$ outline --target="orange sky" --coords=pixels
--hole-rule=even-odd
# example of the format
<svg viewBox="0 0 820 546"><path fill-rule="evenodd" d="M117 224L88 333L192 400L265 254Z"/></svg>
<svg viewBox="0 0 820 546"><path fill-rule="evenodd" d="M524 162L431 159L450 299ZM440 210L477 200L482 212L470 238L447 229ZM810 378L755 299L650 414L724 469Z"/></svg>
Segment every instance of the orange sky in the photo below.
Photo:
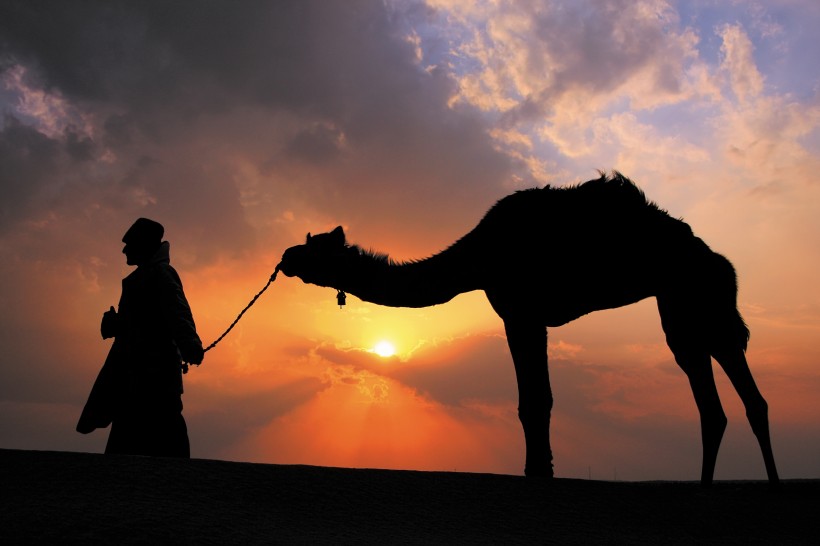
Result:
<svg viewBox="0 0 820 546"><path fill-rule="evenodd" d="M111 342L99 339L99 317L119 299L120 280L130 272L121 253L121 235L139 215L162 222L204 343L214 341L266 281L285 248L303 242L305 235L344 226L350 242L407 260L435 254L469 231L498 199L522 187L572 184L598 176L595 169L619 169L735 265L740 278L740 307L753 332L747 358L769 406L775 454L783 478L820 478L820 296L817 289L820 249L820 168L820 74L810 51L816 51L820 9L815 2L683 2L609 0L586 2L467 2L453 0L322 2L286 2L159 7L115 3L105 11L60 4L48 8L52 18L12 5L0 8L0 265L0 447L101 452L108 431L79 436L73 427ZM184 401L194 457L258 462L522 474L524 457L514 372L500 321L481 293L464 294L445 305L423 309L384 309L350 297L344 310L337 307L334 292L280 276L229 336L186 376ZM550 370L555 401L551 430L557 476L633 480L699 478L701 445L697 411L686 380L665 345L653 299L631 307L598 313L550 331ZM764 478L762 459L736 394L719 368L715 371L729 424L718 460L716 479ZM372 349L386 339L398 354L381 358ZM544 260L562 267L545 240Z"/></svg>

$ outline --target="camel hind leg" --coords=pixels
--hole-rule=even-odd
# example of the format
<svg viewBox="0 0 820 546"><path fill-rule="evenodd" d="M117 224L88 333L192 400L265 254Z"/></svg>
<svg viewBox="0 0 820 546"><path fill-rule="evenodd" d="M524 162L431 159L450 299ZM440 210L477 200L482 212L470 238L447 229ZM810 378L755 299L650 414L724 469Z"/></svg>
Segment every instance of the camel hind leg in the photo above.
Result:
<svg viewBox="0 0 820 546"><path fill-rule="evenodd" d="M706 269L711 273L709 279L703 283L706 299L703 306L708 312L704 314L704 324L711 353L726 373L745 406L747 418L760 446L769 482L776 485L779 481L771 445L768 416L768 406L753 378L745 356L749 335L749 331L737 307L737 278L733 267L729 261L721 255L713 253L709 257Z"/></svg>
<svg viewBox="0 0 820 546"><path fill-rule="evenodd" d="M749 332L736 306L737 285L734 270L728 260L717 254L711 254L698 275L691 275L689 286L681 294L658 296L658 306L667 341L677 360L689 378L701 416L704 453L702 481L705 485L711 482L715 459L726 421L715 388L711 365L711 356L715 358L726 373L744 404L747 417L760 446L769 480L774 485L779 481L772 450L769 429L767 404L757 387L748 366L745 355Z"/></svg>
<svg viewBox="0 0 820 546"><path fill-rule="evenodd" d="M676 361L687 375L693 393L700 417L702 444L702 460L701 483L709 486L713 480L717 457L721 442L728 422L720 401L713 374L711 359L708 353L683 351L679 349L674 352Z"/></svg>
<svg viewBox="0 0 820 546"><path fill-rule="evenodd" d="M662 324L668 344L674 355L676 361L688 378L700 416L703 455L702 460L701 483L708 486L712 483L718 452L727 423L727 419L720 401L713 374L711 359L707 346L698 329L696 315L686 305L658 297L658 303Z"/></svg>
<svg viewBox="0 0 820 546"><path fill-rule="evenodd" d="M769 482L774 485L779 484L779 478L774 458L770 436L768 416L768 405L759 390L754 380L742 349L738 348L715 351L713 355L724 370L737 392L745 407L747 418L760 446Z"/></svg>

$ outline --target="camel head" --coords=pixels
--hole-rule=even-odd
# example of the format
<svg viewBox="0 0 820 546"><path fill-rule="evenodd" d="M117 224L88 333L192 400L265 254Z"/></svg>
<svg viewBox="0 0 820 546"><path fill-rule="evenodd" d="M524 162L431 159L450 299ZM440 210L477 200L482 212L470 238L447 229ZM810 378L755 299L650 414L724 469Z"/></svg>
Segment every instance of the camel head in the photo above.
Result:
<svg viewBox="0 0 820 546"><path fill-rule="evenodd" d="M289 277L296 276L304 282L321 286L328 286L335 287L338 280L340 269L351 254L358 254L357 249L347 246L343 228L339 226L330 232L316 235L307 234L305 244L291 247L286 250L277 269Z"/></svg>

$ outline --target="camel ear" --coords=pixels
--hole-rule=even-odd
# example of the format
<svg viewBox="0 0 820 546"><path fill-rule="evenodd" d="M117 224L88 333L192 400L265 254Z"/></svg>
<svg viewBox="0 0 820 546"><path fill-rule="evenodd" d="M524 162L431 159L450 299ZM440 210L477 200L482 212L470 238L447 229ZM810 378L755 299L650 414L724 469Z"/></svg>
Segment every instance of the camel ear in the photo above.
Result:
<svg viewBox="0 0 820 546"><path fill-rule="evenodd" d="M342 226L338 226L329 234L332 236L334 243L340 246L344 246L346 241L345 240L345 235Z"/></svg>

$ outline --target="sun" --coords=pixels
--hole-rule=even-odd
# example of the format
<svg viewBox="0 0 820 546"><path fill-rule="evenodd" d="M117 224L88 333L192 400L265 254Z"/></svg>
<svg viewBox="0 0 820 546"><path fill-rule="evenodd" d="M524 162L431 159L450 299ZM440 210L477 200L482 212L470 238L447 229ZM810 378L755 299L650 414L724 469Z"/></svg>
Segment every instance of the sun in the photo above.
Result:
<svg viewBox="0 0 820 546"><path fill-rule="evenodd" d="M395 346L390 342L385 340L379 341L374 347L372 351L381 357L386 358L392 356L396 353Z"/></svg>

